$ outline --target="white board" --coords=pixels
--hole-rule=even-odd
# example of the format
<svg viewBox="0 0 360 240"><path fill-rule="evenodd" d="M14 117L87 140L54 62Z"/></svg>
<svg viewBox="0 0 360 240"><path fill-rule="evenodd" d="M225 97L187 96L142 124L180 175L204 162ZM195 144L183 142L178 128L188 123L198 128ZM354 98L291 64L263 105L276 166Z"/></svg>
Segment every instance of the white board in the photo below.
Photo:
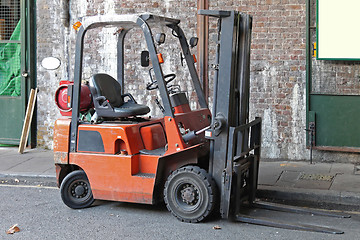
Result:
<svg viewBox="0 0 360 240"><path fill-rule="evenodd" d="M355 60L360 59L360 0L317 0L317 59L350 60Z"/></svg>

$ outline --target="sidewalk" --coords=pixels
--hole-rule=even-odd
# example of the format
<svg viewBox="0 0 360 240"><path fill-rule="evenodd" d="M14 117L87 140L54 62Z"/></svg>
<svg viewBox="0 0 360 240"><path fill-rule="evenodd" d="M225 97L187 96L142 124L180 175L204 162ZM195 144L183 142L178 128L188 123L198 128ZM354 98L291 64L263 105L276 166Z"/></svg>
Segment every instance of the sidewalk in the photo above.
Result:
<svg viewBox="0 0 360 240"><path fill-rule="evenodd" d="M299 201L326 204L338 204L360 209L360 170L353 164L327 163L319 163L311 164L307 162L291 161L269 161L263 160L260 164L258 188L257 196L263 198L294 201ZM0 147L0 177L37 177L48 178L49 181L56 182L52 151L40 149L26 149L24 154L19 154L16 148L8 148Z"/></svg>
<svg viewBox="0 0 360 240"><path fill-rule="evenodd" d="M0 176L13 176L36 177L40 177L55 178L55 168L53 160L53 152L48 150L38 149L25 149L23 154L18 154L18 148L14 147L0 147Z"/></svg>
<svg viewBox="0 0 360 240"><path fill-rule="evenodd" d="M260 164L258 188L257 196L263 198L268 198L282 200L310 202L320 205L332 204L337 205L344 205L351 209L360 209L360 168L354 164L338 163L313 163L298 161L267 161L263 160Z"/></svg>

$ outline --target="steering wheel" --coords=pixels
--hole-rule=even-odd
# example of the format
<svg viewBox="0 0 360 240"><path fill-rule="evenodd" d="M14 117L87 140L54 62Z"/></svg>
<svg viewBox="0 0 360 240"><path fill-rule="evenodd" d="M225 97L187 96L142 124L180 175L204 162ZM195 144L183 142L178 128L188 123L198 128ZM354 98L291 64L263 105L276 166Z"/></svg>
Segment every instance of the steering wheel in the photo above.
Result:
<svg viewBox="0 0 360 240"><path fill-rule="evenodd" d="M176 74L172 73L170 74L164 75L165 85L166 85L172 81L176 78ZM158 88L158 85L157 80L156 80L152 81L153 82L147 84L146 89L149 90L153 90Z"/></svg>

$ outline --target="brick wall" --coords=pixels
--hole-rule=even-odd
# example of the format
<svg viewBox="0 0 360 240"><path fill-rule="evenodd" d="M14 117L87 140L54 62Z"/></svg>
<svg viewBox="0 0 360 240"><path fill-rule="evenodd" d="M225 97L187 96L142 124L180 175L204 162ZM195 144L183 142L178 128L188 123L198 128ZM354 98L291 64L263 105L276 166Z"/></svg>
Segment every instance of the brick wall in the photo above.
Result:
<svg viewBox="0 0 360 240"><path fill-rule="evenodd" d="M263 117L262 154L264 158L278 158L301 159L307 158L307 152L305 148L305 123L306 119L305 98L305 76L306 22L306 9L305 2L300 0L278 0L238 1L227 1L223 7L223 1L210 1L210 8L236 9L253 15L253 20L251 76L251 94L250 105L252 117L259 116Z"/></svg>
<svg viewBox="0 0 360 240"><path fill-rule="evenodd" d="M251 118L258 116L263 117L262 152L262 157L270 158L307 159L309 154L305 147L306 135L305 131L306 119L305 92L306 5L304 0L229 0L225 1L215 0L210 0L210 9L238 10L253 15L253 26L251 76ZM40 89L38 105L38 141L39 145L51 148L52 130L54 120L60 116L53 102L53 95L60 79L72 78L75 33L73 29L66 30L61 24L59 4L59 0L38 0L38 26L46 26L46 28L38 28L38 61L48 55L56 56L62 59L63 64L61 68L55 71L47 71L39 68L38 77L38 84ZM122 14L148 11L157 14L181 19L181 25L188 38L196 34L196 0L175 1L171 0L160 1L150 0L145 1L135 0L119 1L101 0L80 0L71 2L71 24L77 21L79 17L87 15L108 14ZM91 33L86 41L87 55L84 60L84 79L89 79L94 72L106 72L116 76L115 55L112 47L106 48L114 43L113 29L103 29L98 43L90 37L97 32ZM132 64L126 64L126 75L129 82L126 90L133 94L141 102L152 107L152 115L160 115L159 111L153 102L157 94L144 91L144 84L149 81L148 74L143 72L141 68ZM188 80L188 75L182 71L179 62L178 52L171 50L173 54L165 57L167 62L164 66L164 73L177 72L177 81L183 89L188 90L191 97L192 87ZM353 74L349 69L351 64L343 64L332 66L321 63L318 68L331 71L340 69L344 69L344 73L338 72L338 89L345 86L354 91L359 91L359 86L344 82L347 76L342 75L346 72ZM139 38L125 47L127 56L138 57L145 46ZM314 152L320 160L339 160L344 155L318 152ZM210 20L210 43L214 43L216 31L216 20ZM214 62L215 55L214 44L210 48L210 64ZM214 73L210 71L210 85ZM319 83L319 88L330 89ZM132 31L133 37L138 33Z"/></svg>
<svg viewBox="0 0 360 240"><path fill-rule="evenodd" d="M37 66L37 73L38 71L37 83L39 91L37 99L37 106L38 126L37 133L38 145L47 148L52 148L53 128L55 119L60 116L54 101L54 96L60 80L66 75L66 69L61 66L58 70L48 71L41 66L41 62L43 58L51 56L58 57L64 66L64 59L66 59L64 51L64 41L65 29L61 26L60 13L61 13L59 8L60 2L59 0L38 0L37 3Z"/></svg>

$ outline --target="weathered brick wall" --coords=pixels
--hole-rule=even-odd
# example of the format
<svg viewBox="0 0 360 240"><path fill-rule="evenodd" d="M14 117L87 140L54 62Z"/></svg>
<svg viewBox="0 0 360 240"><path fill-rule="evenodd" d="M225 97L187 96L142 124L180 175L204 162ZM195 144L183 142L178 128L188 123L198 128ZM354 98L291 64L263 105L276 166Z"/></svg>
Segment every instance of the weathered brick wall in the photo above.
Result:
<svg viewBox="0 0 360 240"><path fill-rule="evenodd" d="M43 58L51 56L58 57L63 62L65 61L64 40L65 30L61 23L60 16L61 10L58 6L60 5L60 0L37 0L37 62L38 66L37 71L38 73L37 84L39 91L37 99L37 106L38 126L37 133L38 145L47 148L52 148L53 128L55 119L60 116L54 101L54 95L60 80L66 76L66 70L62 66L57 70L47 71L40 65Z"/></svg>
<svg viewBox="0 0 360 240"><path fill-rule="evenodd" d="M359 62L346 61L342 61L334 63L333 61L316 60L316 58L313 58L312 71L313 69L312 80L312 92L316 93L329 94L354 95L360 95L360 66Z"/></svg>
<svg viewBox="0 0 360 240"><path fill-rule="evenodd" d="M225 1L215 0L210 0L210 9L237 10L252 14L254 18L252 45L251 80L251 118L258 116L263 118L263 130L262 157L270 158L307 159L309 154L305 147L306 135L305 131L306 119L305 92L306 22L306 6L304 0L229 0ZM46 26L46 28L38 28L38 62L44 57L50 55L61 58L63 65L58 71L46 71L39 67L38 78L38 84L40 89L38 105L38 129L39 145L51 148L52 130L54 120L60 116L53 101L53 96L59 81L73 76L75 30L71 29L67 30L61 25L59 4L59 0L46 1L38 0L38 26ZM190 0L177 1L169 0L162 1L150 0L145 1L135 0L119 1L101 0L70 1L71 24L77 21L79 17L87 15L108 14L122 14L148 11L157 14L182 19L181 25L188 38L196 34L196 0ZM84 60L84 70L83 79L88 80L94 72L107 72L116 77L114 47L105 47L114 44L114 29L103 29L101 33L101 37L95 42L92 37L99 33L90 33L86 41L87 55ZM152 115L160 115L159 111L153 102L156 94L144 91L145 83L149 81L148 75L140 67L127 63L126 71L129 83L126 90L138 97L139 102L152 106ZM171 56L165 56L167 62L164 66L164 73L177 72L177 81L183 89L188 90L191 96L192 87L187 80L188 76L179 65L178 51L174 49ZM135 38L133 42L125 47L127 56L138 57L145 46L136 36L136 32L131 32L130 36ZM341 160L344 155L331 153L315 152L316 156L321 160ZM210 42L214 43L216 31L216 20L210 20ZM214 62L214 44L210 49L210 64ZM346 70L349 64L343 64L342 69ZM212 81L213 71L210 71L210 84ZM359 91L359 87L350 87ZM354 155L345 155L354 159ZM334 66L325 66L330 68L332 71Z"/></svg>
<svg viewBox="0 0 360 240"><path fill-rule="evenodd" d="M252 117L259 116L263 117L262 154L264 158L278 158L301 159L307 158L307 152L305 148L305 123L306 119L305 98L305 76L306 22L306 9L305 2L300 0L267 0L255 1L235 0L233 1L210 1L210 8L235 9L253 15L253 22L251 70L251 101L250 105Z"/></svg>

